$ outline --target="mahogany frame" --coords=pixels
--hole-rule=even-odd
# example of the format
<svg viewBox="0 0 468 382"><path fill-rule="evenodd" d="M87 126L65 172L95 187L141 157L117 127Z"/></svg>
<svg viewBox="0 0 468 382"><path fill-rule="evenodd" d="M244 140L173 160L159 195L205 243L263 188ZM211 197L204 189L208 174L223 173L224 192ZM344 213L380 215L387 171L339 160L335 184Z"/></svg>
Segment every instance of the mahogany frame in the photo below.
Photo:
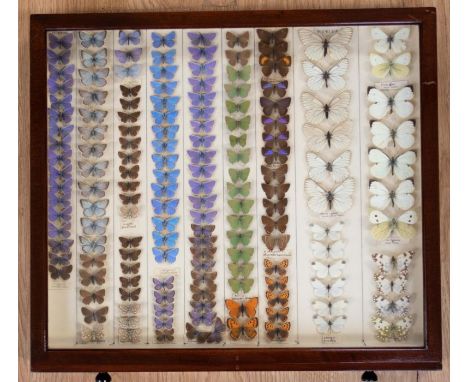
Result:
<svg viewBox="0 0 468 382"><path fill-rule="evenodd" d="M437 78L436 8L392 8L385 9L317 10L214 12L66 14L31 15L30 38L31 73L30 78L30 170L31 310L31 371L63 372L120 371L228 371L251 370L338 370L363 369L441 369L442 362L440 251ZM188 349L73 349L54 350L48 349L47 310L48 303L47 206L47 93L46 31L53 30L120 29L261 27L337 25L375 25L380 24L418 24L420 29L420 59L421 121L422 207L425 346L410 348L243 348L216 349L212 348Z"/></svg>

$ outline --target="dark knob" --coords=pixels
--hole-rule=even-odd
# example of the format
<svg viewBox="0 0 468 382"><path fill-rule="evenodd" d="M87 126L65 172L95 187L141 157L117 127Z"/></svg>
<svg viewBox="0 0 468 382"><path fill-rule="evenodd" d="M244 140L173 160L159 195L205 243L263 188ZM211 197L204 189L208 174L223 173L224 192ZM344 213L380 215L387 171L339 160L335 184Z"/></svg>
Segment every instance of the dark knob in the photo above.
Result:
<svg viewBox="0 0 468 382"><path fill-rule="evenodd" d="M98 382L111 382L112 379L109 373L105 372L101 372L97 374L95 381Z"/></svg>
<svg viewBox="0 0 468 382"><path fill-rule="evenodd" d="M375 372L373 371L366 371L362 374L361 381L364 382L374 382L378 381L378 378Z"/></svg>

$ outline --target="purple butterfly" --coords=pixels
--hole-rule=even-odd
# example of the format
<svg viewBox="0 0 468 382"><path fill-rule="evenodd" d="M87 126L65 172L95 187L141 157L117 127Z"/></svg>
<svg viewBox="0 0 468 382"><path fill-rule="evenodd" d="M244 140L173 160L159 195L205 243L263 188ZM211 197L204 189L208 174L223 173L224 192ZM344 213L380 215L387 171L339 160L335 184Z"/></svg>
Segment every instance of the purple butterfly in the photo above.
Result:
<svg viewBox="0 0 468 382"><path fill-rule="evenodd" d="M206 209L208 209L213 207L217 197L217 195L213 195L202 197L200 197L189 195L189 200L190 200L192 204L194 209L208 208Z"/></svg>
<svg viewBox="0 0 468 382"><path fill-rule="evenodd" d="M205 165L198 166L198 165L189 164L189 168L194 178L198 178L202 177L206 178L210 178L213 174L216 169L216 165L213 164Z"/></svg>
<svg viewBox="0 0 468 382"><path fill-rule="evenodd" d="M156 329L171 329L173 324L173 318L168 318L164 320L161 320L155 316L154 321Z"/></svg>
<svg viewBox="0 0 468 382"><path fill-rule="evenodd" d="M207 164L211 163L212 160L216 154L215 150L204 151L194 150L187 150L187 152L193 164L198 164L203 163Z"/></svg>
<svg viewBox="0 0 468 382"><path fill-rule="evenodd" d="M199 312L195 310L194 310L190 312L189 313L189 317L190 316L194 325L197 326L201 324L208 325L212 325L213 321L216 317L216 313L214 312L206 311L208 312Z"/></svg>
<svg viewBox="0 0 468 382"><path fill-rule="evenodd" d="M154 293L155 301L159 304L163 304L173 303L174 301L175 291L171 290L173 291L168 291L160 292L156 291L152 292Z"/></svg>
<svg viewBox="0 0 468 382"><path fill-rule="evenodd" d="M56 110L55 108L49 108L48 110L49 118L53 121L58 122L67 123L71 122L71 117L73 113L73 107L71 107L71 104L64 104L63 107Z"/></svg>
<svg viewBox="0 0 468 382"><path fill-rule="evenodd" d="M274 119L268 116L262 116L262 124L266 125L270 125L276 123L282 124L286 124L289 123L289 115L286 115L282 116L278 117L280 118Z"/></svg>
<svg viewBox="0 0 468 382"><path fill-rule="evenodd" d="M213 235L213 230L214 232L215 226L213 225L206 225L202 226L194 224L191 224L192 231L193 231L195 236L210 237Z"/></svg>
<svg viewBox="0 0 468 382"><path fill-rule="evenodd" d="M202 147L207 148L211 147L212 144L216 138L214 135L192 135L194 134L190 135L190 139L192 143L193 147L197 148Z"/></svg>
<svg viewBox="0 0 468 382"><path fill-rule="evenodd" d="M261 84L262 89L272 89L276 88L277 89L286 90L288 86L288 81L282 81L277 83L273 83L268 81L262 81Z"/></svg>
<svg viewBox="0 0 468 382"><path fill-rule="evenodd" d="M215 109L212 107L190 107L189 109L192 114L192 118L197 119L203 119L205 120L210 119Z"/></svg>
<svg viewBox="0 0 468 382"><path fill-rule="evenodd" d="M192 56L194 60L199 60L203 58L207 61L208 61L212 60L217 49L217 46L210 46L206 47L189 47L188 49Z"/></svg>
<svg viewBox="0 0 468 382"><path fill-rule="evenodd" d="M204 122L192 120L190 123L193 128L195 133L199 133L201 132L206 133L210 133L211 132L214 125L214 120L206 121L202 121Z"/></svg>
<svg viewBox="0 0 468 382"><path fill-rule="evenodd" d="M214 70L216 66L216 61L211 61L202 63L196 62L189 62L189 66L192 71L192 75L196 76L205 75L212 75L214 74Z"/></svg>
<svg viewBox="0 0 468 382"><path fill-rule="evenodd" d="M153 278L153 283L154 289L158 290L165 289L173 289L174 276L169 276L169 277L165 279L161 279Z"/></svg>
<svg viewBox="0 0 468 382"><path fill-rule="evenodd" d="M51 151L48 152L48 159L49 165L50 165L55 168L58 167L67 167L71 165L70 155L71 153L71 148L64 147L64 150L59 154L57 154Z"/></svg>
<svg viewBox="0 0 468 382"><path fill-rule="evenodd" d="M73 79L72 76L73 75L75 70L75 66L73 64L69 65L67 65L61 68L57 68L53 65L48 63L48 67L50 75L50 79L54 81L61 80L67 81L71 80L73 83Z"/></svg>
<svg viewBox="0 0 468 382"><path fill-rule="evenodd" d="M212 44L212 40L216 37L216 33L210 33L192 32L188 32L188 36L191 41L192 45L196 45L194 46L200 45L205 46L209 46Z"/></svg>
<svg viewBox="0 0 468 382"><path fill-rule="evenodd" d="M195 106L211 106L215 98L216 94L216 92L206 93L196 93L188 92L188 95L191 100L192 105Z"/></svg>
<svg viewBox="0 0 468 382"><path fill-rule="evenodd" d="M119 44L122 45L126 44L129 45L131 44L136 45L140 43L141 32L138 30L127 32L120 30L119 33Z"/></svg>
<svg viewBox="0 0 468 382"><path fill-rule="evenodd" d="M70 147L71 139L71 135L66 135L68 136L60 137L56 138L52 137L49 138L49 150L62 152Z"/></svg>
<svg viewBox="0 0 468 382"><path fill-rule="evenodd" d="M53 167L49 169L50 176L53 180L57 181L55 182L56 183L51 185L51 191L56 191L54 192L63 191L69 191L70 188L71 190L71 186L68 186L68 181L70 180L71 176L71 166L67 166L69 167L65 167L62 169L57 169ZM57 178L62 178L66 180L64 184L62 180L62 179L58 183Z"/></svg>
<svg viewBox="0 0 468 382"><path fill-rule="evenodd" d="M194 220L195 224L212 224L217 214L217 211L208 211L204 212L192 210L190 210L190 214Z"/></svg>
<svg viewBox="0 0 468 382"><path fill-rule="evenodd" d="M123 64L129 61L135 62L139 61L142 54L142 48L136 48L131 50L125 51L119 50L115 50L115 54L119 62Z"/></svg>
<svg viewBox="0 0 468 382"><path fill-rule="evenodd" d="M57 93L68 94L72 93L73 82L73 78L69 77L71 78L66 78L62 81L57 81L57 79L50 78L47 82L48 84L50 94L51 93Z"/></svg>
<svg viewBox="0 0 468 382"><path fill-rule="evenodd" d="M71 237L70 236L71 223L66 223L62 225L58 224L57 225L50 222L49 221L48 228L48 233L49 237L54 238L60 237L65 238Z"/></svg>
<svg viewBox="0 0 468 382"><path fill-rule="evenodd" d="M289 155L289 151L285 148L274 149L268 148L262 148L262 153L265 157L269 157L275 155L281 156L285 156Z"/></svg>
<svg viewBox="0 0 468 382"><path fill-rule="evenodd" d="M207 340L208 343L218 343L222 341L222 334L225 330L225 326L221 319L218 317L215 322L215 326L213 330L210 334Z"/></svg>
<svg viewBox="0 0 468 382"><path fill-rule="evenodd" d="M59 220L63 222L70 220L72 211L71 205L63 208L57 208L57 206L53 207L54 206L49 206L48 210L48 214L49 220L54 221Z"/></svg>
<svg viewBox="0 0 468 382"><path fill-rule="evenodd" d="M73 34L71 33L67 33L60 37L54 34L49 34L49 44L50 48L55 49L55 48L70 49L72 45L73 38Z"/></svg>
<svg viewBox="0 0 468 382"><path fill-rule="evenodd" d="M195 310L199 312L207 311L211 311L215 305L217 303L214 301L207 302L203 301L204 302L198 301L191 301L190 304L194 309Z"/></svg>
<svg viewBox="0 0 468 382"><path fill-rule="evenodd" d="M205 181L198 181L190 179L189 184L191 188L192 193L196 195L207 195L211 193L216 183L216 181L215 180Z"/></svg>
<svg viewBox="0 0 468 382"><path fill-rule="evenodd" d="M194 92L200 92L207 93L211 92L214 85L216 81L216 77L201 78L197 77L195 78L189 78L189 82L192 86Z"/></svg>
<svg viewBox="0 0 468 382"><path fill-rule="evenodd" d="M289 132L287 131L285 132L281 132L280 134L276 135L265 133L262 135L265 142L269 142L277 140L278 141L287 141L289 138Z"/></svg>
<svg viewBox="0 0 468 382"><path fill-rule="evenodd" d="M73 131L74 127L74 125L68 125L63 127L59 126L58 127L56 123L51 123L49 129L49 137L57 139L62 139L67 136Z"/></svg>
<svg viewBox="0 0 468 382"><path fill-rule="evenodd" d="M70 253L71 252L60 255L50 252L49 255L50 263L53 265L68 265L70 262L72 254Z"/></svg>
<svg viewBox="0 0 468 382"><path fill-rule="evenodd" d="M59 110L63 108L71 107L72 95L70 94L62 98L58 98L54 95L50 95L51 108L55 110Z"/></svg>
<svg viewBox="0 0 468 382"><path fill-rule="evenodd" d="M53 64L68 64L69 60L70 60L71 50L68 50L57 53L50 49L48 49L47 52L48 62L52 63Z"/></svg>
<svg viewBox="0 0 468 382"><path fill-rule="evenodd" d="M159 317L164 316L173 316L174 304L170 304L163 306L161 306L157 304L155 304L154 307L155 315Z"/></svg>
<svg viewBox="0 0 468 382"><path fill-rule="evenodd" d="M57 240L49 239L48 242L49 247L51 252L55 254L63 253L67 253L70 252L70 249L74 242L73 240L69 239Z"/></svg>
<svg viewBox="0 0 468 382"><path fill-rule="evenodd" d="M204 260L205 261L200 261L196 259L190 260L192 265L197 272L211 272L216 263L214 260L210 259Z"/></svg>

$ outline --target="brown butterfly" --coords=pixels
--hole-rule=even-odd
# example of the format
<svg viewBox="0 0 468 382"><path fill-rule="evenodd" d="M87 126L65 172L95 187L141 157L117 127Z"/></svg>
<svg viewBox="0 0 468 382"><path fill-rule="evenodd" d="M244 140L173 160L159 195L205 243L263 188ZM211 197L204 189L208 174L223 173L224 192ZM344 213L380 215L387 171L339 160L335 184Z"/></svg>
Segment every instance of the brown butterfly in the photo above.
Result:
<svg viewBox="0 0 468 382"><path fill-rule="evenodd" d="M136 181L133 182L129 181L122 181L118 182L119 187L121 188L123 192L136 191L136 190L140 184L140 182Z"/></svg>
<svg viewBox="0 0 468 382"><path fill-rule="evenodd" d="M132 179L136 179L138 176L140 167L138 166L140 165L136 165L129 168L123 166L119 166L119 170L122 178L124 179L128 178Z"/></svg>
<svg viewBox="0 0 468 382"><path fill-rule="evenodd" d="M267 286L270 291L274 291L276 289L281 290L285 290L287 286L288 281L288 277L286 276L281 276L275 279L270 277L265 277L265 279Z"/></svg>
<svg viewBox="0 0 468 382"><path fill-rule="evenodd" d="M265 326L267 337L271 340L276 340L274 339L282 340L286 339L289 335L289 333L291 326L290 322L284 322L277 325L271 322L265 322Z"/></svg>
<svg viewBox="0 0 468 382"><path fill-rule="evenodd" d="M174 339L174 329L166 329L162 330L157 330L155 331L157 343L165 343L172 342Z"/></svg>
<svg viewBox="0 0 468 382"><path fill-rule="evenodd" d="M260 103L263 109L263 113L267 115L267 116L271 115L274 111L277 111L280 116L286 115L289 107L291 103L291 99L290 97L282 98L277 100L273 100L269 98L265 97L260 97Z"/></svg>
<svg viewBox="0 0 468 382"><path fill-rule="evenodd" d="M52 279L56 280L60 278L64 280L68 280L70 278L70 274L74 266L70 265L62 266L63 267L59 268L53 265L49 265L49 269L50 275Z"/></svg>
<svg viewBox="0 0 468 382"><path fill-rule="evenodd" d="M279 184L281 184L285 182L286 175L288 171L288 166L287 164L283 164L278 167L273 169L264 165L261 166L261 172L264 178L264 180L266 184L270 184L274 181L276 180Z"/></svg>
<svg viewBox="0 0 468 382"><path fill-rule="evenodd" d="M196 236L200 237L204 237L211 236L215 229L215 225L201 225L191 224L191 228L194 233L195 231Z"/></svg>
<svg viewBox="0 0 468 382"><path fill-rule="evenodd" d="M121 151L118 152L119 157L122 159L122 164L125 165L130 164L130 163L134 164L138 163L141 153L141 151L140 150L129 153L128 153Z"/></svg>
<svg viewBox="0 0 468 382"><path fill-rule="evenodd" d="M217 240L217 236L215 235L211 235L213 236L203 236L189 237L189 241L197 247L209 247L213 245L216 241Z"/></svg>
<svg viewBox="0 0 468 382"><path fill-rule="evenodd" d="M192 255L198 258L214 258L212 257L216 254L217 248L215 247L201 247L203 248L195 247L190 247L190 252L191 250Z"/></svg>
<svg viewBox="0 0 468 382"><path fill-rule="evenodd" d="M88 255L90 254L80 254L80 258L83 267L88 268L93 266L96 267L101 267L105 266L106 254Z"/></svg>
<svg viewBox="0 0 468 382"><path fill-rule="evenodd" d="M215 299L215 295L214 293L216 290L216 285L209 287L205 289L201 289L197 286L191 284L190 289L192 293L192 299L195 301L210 301Z"/></svg>
<svg viewBox="0 0 468 382"><path fill-rule="evenodd" d="M284 233L286 231L287 225L289 219L288 215L284 215L275 220L267 216L262 216L262 222L264 226L265 231L267 234L271 234L276 228L280 233Z"/></svg>
<svg viewBox="0 0 468 382"><path fill-rule="evenodd" d="M141 112L137 111L139 112L127 113L123 112L119 112L117 113L123 123L127 123L128 122L133 123L137 122L138 119L141 113Z"/></svg>
<svg viewBox="0 0 468 382"><path fill-rule="evenodd" d="M99 322L97 323L102 323L106 321L106 316L108 312L109 308L108 307L104 307L99 309L93 310L82 306L81 311L84 317L84 321L89 324L90 324L94 321Z"/></svg>
<svg viewBox="0 0 468 382"><path fill-rule="evenodd" d="M290 152L290 148L289 146L283 147L275 147L273 148L268 145L265 145L265 147L262 147L261 151L264 157L265 162L269 165L275 164L276 163L283 164L287 162Z"/></svg>
<svg viewBox="0 0 468 382"><path fill-rule="evenodd" d="M90 284L97 285L101 285L105 283L106 269L104 268L90 273L86 270L81 269L79 272L81 279L81 284L85 286L89 286Z"/></svg>
<svg viewBox="0 0 468 382"><path fill-rule="evenodd" d="M272 260L268 259L264 259L264 263L265 273L268 275L277 274L281 276L287 275L286 274L289 263L288 259L284 259L278 262L273 262Z"/></svg>
<svg viewBox="0 0 468 382"><path fill-rule="evenodd" d="M263 201L263 205L268 216L272 217L276 211L279 215L283 215L285 212L286 207L288 203L288 199L286 198L279 199L276 203L264 198Z"/></svg>
<svg viewBox="0 0 468 382"><path fill-rule="evenodd" d="M286 235L282 234L283 235L272 236L274 235L262 235L262 240L270 251L273 251L275 247L278 247L280 251L283 251L286 247L290 239L290 235Z"/></svg>
<svg viewBox="0 0 468 382"><path fill-rule="evenodd" d="M122 149L126 150L127 149L138 149L139 146L141 142L141 138L139 136L138 138L132 139L119 138L119 141L121 145Z"/></svg>
<svg viewBox="0 0 468 382"><path fill-rule="evenodd" d="M226 32L227 45L231 48L236 47L234 46L238 45L242 48L244 48L248 46L249 40L249 35L250 37L249 31L244 32L238 35L228 31L229 32Z"/></svg>
<svg viewBox="0 0 468 382"><path fill-rule="evenodd" d="M119 237L119 239L123 248L134 248L139 246L142 239L142 236L137 236L139 237Z"/></svg>
<svg viewBox="0 0 468 382"><path fill-rule="evenodd" d="M261 87L263 91L264 96L269 97L270 97L274 94L276 94L280 97L284 97L286 93L288 86L288 82L287 80L275 82L269 81L261 80Z"/></svg>
<svg viewBox="0 0 468 382"><path fill-rule="evenodd" d="M281 76L285 77L288 73L291 65L291 56L272 57L262 54L259 58L259 63L262 68L262 73L266 76L270 76L274 72L278 72Z"/></svg>
<svg viewBox="0 0 468 382"><path fill-rule="evenodd" d="M268 199L272 199L275 195L279 199L283 199L285 196L290 187L290 184L288 183L281 184L277 186L274 186L270 184L262 183L261 185Z"/></svg>
<svg viewBox="0 0 468 382"><path fill-rule="evenodd" d="M126 289L122 288L119 288L119 291L121 296L121 300L124 301L136 301L140 298L139 297L141 291L141 288L137 288L130 291Z"/></svg>
<svg viewBox="0 0 468 382"><path fill-rule="evenodd" d="M140 274L136 276L130 277L120 277L119 279L121 283L122 287L127 288L131 286L132 287L137 287L141 278Z"/></svg>
<svg viewBox="0 0 468 382"><path fill-rule="evenodd" d="M88 305L92 302L96 303L101 304L104 302L105 293L105 289L103 289L92 291L88 291L84 289L80 289L80 295L82 298L82 302L87 305Z"/></svg>
<svg viewBox="0 0 468 382"><path fill-rule="evenodd" d="M266 42L261 41L260 43L259 41L259 51L263 54L272 57L278 57L283 55L287 52L288 48L288 44L287 41L282 41L275 44L269 44Z"/></svg>
<svg viewBox="0 0 468 382"><path fill-rule="evenodd" d="M140 318L136 316L122 316L118 317L118 322L120 327L125 328L135 329L139 327L140 325Z"/></svg>
<svg viewBox="0 0 468 382"><path fill-rule="evenodd" d="M120 89L124 97L133 97L137 96L141 88L141 85L138 85L134 87L130 88L123 85L120 85Z"/></svg>
<svg viewBox="0 0 468 382"><path fill-rule="evenodd" d="M257 34L261 41L270 45L276 44L281 42L287 37L288 33L288 28L282 28L272 32L262 29L257 29Z"/></svg>
<svg viewBox="0 0 468 382"><path fill-rule="evenodd" d="M138 125L131 126L119 125L119 129L121 133L122 136L136 136L138 133L140 129L140 126Z"/></svg>
<svg viewBox="0 0 468 382"><path fill-rule="evenodd" d="M140 264L139 262L135 263L122 263L124 262L120 263L121 269L123 274L136 274L138 273L140 268Z"/></svg>
<svg viewBox="0 0 468 382"><path fill-rule="evenodd" d="M119 251L122 259L128 261L126 260L134 261L138 260L139 255L141 254L141 250L139 249L122 249L122 247Z"/></svg>
<svg viewBox="0 0 468 382"><path fill-rule="evenodd" d="M121 104L123 109L125 110L129 110L133 109L133 110L138 108L140 102L140 98L139 97L131 100L126 100L121 98L120 101Z"/></svg>
<svg viewBox="0 0 468 382"><path fill-rule="evenodd" d="M284 132L269 134L271 133L262 133L262 138L266 147L273 147L275 146L286 147L288 143L287 141L289 138L289 131L284 131Z"/></svg>
<svg viewBox="0 0 468 382"><path fill-rule="evenodd" d="M234 66L238 63L242 64L241 65L241 66L245 66L248 62L251 54L251 50L247 49L242 51L228 50L225 51L226 58L227 58L230 65Z"/></svg>
<svg viewBox="0 0 468 382"><path fill-rule="evenodd" d="M197 341L197 343L205 343L208 339L211 333L208 331L201 331L199 330L191 324L190 323L186 323L186 334L188 339Z"/></svg>
<svg viewBox="0 0 468 382"><path fill-rule="evenodd" d="M289 307L284 307L277 309L271 307L267 307L266 310L267 315L270 322L280 321L284 322L288 319Z"/></svg>
<svg viewBox="0 0 468 382"><path fill-rule="evenodd" d="M278 116L275 120L269 116L263 116L263 114L261 119L264 126L264 131L269 134L273 134L276 130L278 134L279 133L283 133L287 131L287 124L289 123L290 119L289 115L282 116Z"/></svg>
<svg viewBox="0 0 468 382"><path fill-rule="evenodd" d="M273 292L270 290L271 291L266 291L265 293L267 300L268 305L272 307L278 304L285 306L288 304L289 300L289 292L288 290L284 290L277 293Z"/></svg>
<svg viewBox="0 0 468 382"><path fill-rule="evenodd" d="M216 281L215 280L217 276L217 272L200 272L192 271L191 274L193 281L193 285L197 287L203 286L204 285L212 291L216 291L217 287L214 281Z"/></svg>
<svg viewBox="0 0 468 382"><path fill-rule="evenodd" d="M138 204L141 194L127 195L123 194L119 194L120 199L121 199L123 204L125 205L132 204Z"/></svg>

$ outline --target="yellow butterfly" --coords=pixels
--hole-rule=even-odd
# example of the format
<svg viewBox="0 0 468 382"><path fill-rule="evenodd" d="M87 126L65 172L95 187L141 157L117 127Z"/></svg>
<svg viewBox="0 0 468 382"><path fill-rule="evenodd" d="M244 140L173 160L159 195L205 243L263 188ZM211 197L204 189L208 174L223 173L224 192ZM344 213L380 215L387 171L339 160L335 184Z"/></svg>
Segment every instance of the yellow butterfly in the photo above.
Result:
<svg viewBox="0 0 468 382"><path fill-rule="evenodd" d="M416 212L411 210L404 213L398 217L389 217L380 211L375 210L370 213L369 220L374 226L372 227L371 232L374 239L381 241L385 240L394 233L397 233L400 238L408 240L415 236L416 232L414 225L417 221L417 216Z"/></svg>
<svg viewBox="0 0 468 382"><path fill-rule="evenodd" d="M370 61L372 68L372 73L375 77L382 78L389 77L402 78L408 76L409 72L409 65L411 61L411 54L407 52L400 55L390 60L379 55L374 53L370 53Z"/></svg>

